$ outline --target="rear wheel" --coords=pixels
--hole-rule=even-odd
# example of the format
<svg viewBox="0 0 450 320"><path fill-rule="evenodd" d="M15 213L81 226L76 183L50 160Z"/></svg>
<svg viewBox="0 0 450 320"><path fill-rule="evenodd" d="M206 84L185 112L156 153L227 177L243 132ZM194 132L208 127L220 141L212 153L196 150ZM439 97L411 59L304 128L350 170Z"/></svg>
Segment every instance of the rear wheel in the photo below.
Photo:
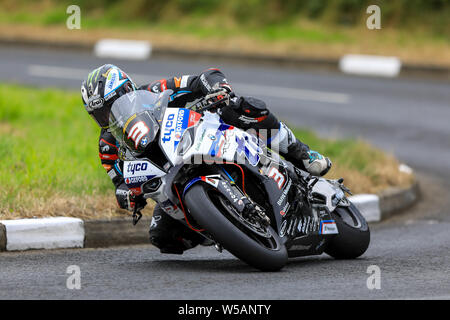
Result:
<svg viewBox="0 0 450 320"><path fill-rule="evenodd" d="M339 232L328 244L325 252L336 259L351 259L356 258L365 253L369 245L370 239L370 231L367 222L355 205L351 203L349 207L337 207L332 216L336 223Z"/></svg>
<svg viewBox="0 0 450 320"><path fill-rule="evenodd" d="M225 197L214 189L204 184L196 184L189 189L184 198L185 203L190 213L201 227L205 228L214 238L219 243L232 254L248 264L263 271L276 271L281 269L287 262L288 255L285 247L282 243L278 235L272 227L251 223L243 219Z"/></svg>

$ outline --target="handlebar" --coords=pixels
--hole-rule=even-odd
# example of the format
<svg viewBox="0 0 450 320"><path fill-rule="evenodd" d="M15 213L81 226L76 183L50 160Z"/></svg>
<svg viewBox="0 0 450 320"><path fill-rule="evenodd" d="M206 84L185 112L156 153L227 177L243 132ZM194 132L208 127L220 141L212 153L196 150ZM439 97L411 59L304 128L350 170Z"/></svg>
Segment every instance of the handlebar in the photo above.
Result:
<svg viewBox="0 0 450 320"><path fill-rule="evenodd" d="M227 99L229 99L235 97L235 94L232 92L225 97L206 106L202 108L197 109L196 112L202 113L203 112L209 110L213 108L224 107L219 105L223 104ZM203 97L198 103L204 102L206 97Z"/></svg>

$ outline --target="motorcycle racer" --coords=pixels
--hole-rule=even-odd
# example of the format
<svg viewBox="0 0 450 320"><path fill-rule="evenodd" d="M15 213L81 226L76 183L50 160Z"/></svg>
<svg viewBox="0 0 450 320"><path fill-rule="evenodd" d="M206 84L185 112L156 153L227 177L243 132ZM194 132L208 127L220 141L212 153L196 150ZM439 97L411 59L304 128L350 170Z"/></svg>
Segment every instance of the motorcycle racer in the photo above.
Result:
<svg viewBox="0 0 450 320"><path fill-rule="evenodd" d="M124 71L113 65L107 64L93 70L82 83L81 90L82 100L87 111L101 128L99 140L99 155L102 165L106 170L116 188L116 197L119 207L123 209L132 210L136 207L139 210L146 206L146 200L141 197L135 197L128 188L124 181L122 173L122 162L118 157L119 144L109 130L109 115L113 102L124 94L136 90L147 90L154 93L159 93L169 89L173 91L168 107L185 107L185 105L205 96L209 99L216 97L230 96L232 89L224 75L219 69L211 68L204 71L197 75L185 75L160 80L138 87ZM266 129L269 134L273 129L277 133L273 136L267 135L267 142L272 145L277 145L279 153L287 160L299 168L308 171L311 175L321 176L327 173L331 166L331 161L314 151L295 137L291 130L271 113L264 102L252 97L236 97L229 100L229 104L220 110L222 119L226 123L245 130L252 129ZM202 237L169 216L157 205L153 213L152 222L150 226L150 240L152 244L159 248L162 253L171 253L182 254L185 250L195 246L203 241Z"/></svg>

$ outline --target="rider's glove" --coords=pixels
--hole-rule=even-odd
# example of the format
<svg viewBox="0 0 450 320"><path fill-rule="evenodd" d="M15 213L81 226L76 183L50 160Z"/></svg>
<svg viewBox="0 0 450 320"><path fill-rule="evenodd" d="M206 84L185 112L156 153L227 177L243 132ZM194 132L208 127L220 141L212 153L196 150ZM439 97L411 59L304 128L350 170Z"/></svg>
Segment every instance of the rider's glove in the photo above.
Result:
<svg viewBox="0 0 450 320"><path fill-rule="evenodd" d="M322 156L322 155L315 151L310 150L306 153L308 154L308 159L303 160L303 163L306 169L311 175L318 176L322 176L326 174L328 172L332 165L332 163L329 158L325 157Z"/></svg>
<svg viewBox="0 0 450 320"><path fill-rule="evenodd" d="M136 211L142 210L146 205L146 200L141 196L134 196L130 190L128 188L125 183L122 183L116 190L116 196L117 202L120 208L125 209L131 211L133 211L135 207L137 207Z"/></svg>
<svg viewBox="0 0 450 320"><path fill-rule="evenodd" d="M228 106L230 101L230 97L232 94L232 89L230 85L226 83L218 83L214 85L212 89L205 97L206 100L210 100L212 102L216 102L216 101L224 99L223 103L224 102Z"/></svg>

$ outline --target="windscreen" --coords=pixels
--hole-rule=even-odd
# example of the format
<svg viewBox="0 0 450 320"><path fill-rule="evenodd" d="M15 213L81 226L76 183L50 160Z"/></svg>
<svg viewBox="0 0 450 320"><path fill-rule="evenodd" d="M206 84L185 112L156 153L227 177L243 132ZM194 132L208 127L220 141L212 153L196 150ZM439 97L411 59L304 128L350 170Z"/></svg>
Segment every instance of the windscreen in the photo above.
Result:
<svg viewBox="0 0 450 320"><path fill-rule="evenodd" d="M109 121L110 129L111 132L118 142L122 144L124 140L124 129L129 121L138 114L145 112L151 113L157 122L152 125L158 126L163 116L165 108L166 108L171 94L171 90L168 90L160 94L152 93L145 90L138 90L125 94L114 102L111 109Z"/></svg>

